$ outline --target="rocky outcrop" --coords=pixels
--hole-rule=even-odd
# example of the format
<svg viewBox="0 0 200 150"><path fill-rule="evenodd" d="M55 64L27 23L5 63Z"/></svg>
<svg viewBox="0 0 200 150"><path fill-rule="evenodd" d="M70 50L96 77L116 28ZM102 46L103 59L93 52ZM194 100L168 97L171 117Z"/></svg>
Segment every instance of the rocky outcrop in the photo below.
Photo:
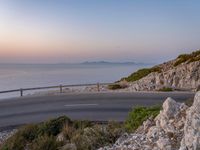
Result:
<svg viewBox="0 0 200 150"><path fill-rule="evenodd" d="M145 77L137 81L128 83L129 90L132 91L143 91L158 90L163 88L164 87L169 87L174 89L183 90L196 90L200 88L200 61L194 61L196 62L187 63L183 63L175 67L173 66L172 65L171 68L169 64L165 64L159 65L163 67L162 71L160 73L158 72L153 72L148 75Z"/></svg>
<svg viewBox="0 0 200 150"><path fill-rule="evenodd" d="M193 105L190 108L183 103L178 103L171 98L167 98L163 104L163 108L159 115L154 119L149 119L143 123L143 124L136 132L131 134L127 134L127 133L120 137L112 147L106 147L98 149L100 150L200 150L200 92L198 92L195 97Z"/></svg>
<svg viewBox="0 0 200 150"><path fill-rule="evenodd" d="M186 115L186 119L184 129L184 135L181 144L180 150L191 150L189 149L194 150L200 150L200 92L198 92L195 97L193 105L187 110Z"/></svg>

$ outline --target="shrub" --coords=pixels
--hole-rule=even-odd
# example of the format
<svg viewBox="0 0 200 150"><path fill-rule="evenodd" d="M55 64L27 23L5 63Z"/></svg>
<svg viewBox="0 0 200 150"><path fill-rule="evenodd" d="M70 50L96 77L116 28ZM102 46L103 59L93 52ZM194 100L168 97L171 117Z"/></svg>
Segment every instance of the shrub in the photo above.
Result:
<svg viewBox="0 0 200 150"><path fill-rule="evenodd" d="M39 137L44 136L42 135L55 136L62 131L63 126L67 123L71 123L71 120L68 118L64 116L62 116L55 119L50 120L46 122L35 125L28 125L24 126L18 130L19 131L15 134L5 142L1 149L2 150L23 150L27 143L31 143L32 142Z"/></svg>
<svg viewBox="0 0 200 150"><path fill-rule="evenodd" d="M110 138L105 130L102 126L96 125L92 127L88 127L83 130L79 130L76 132L75 132L73 137L72 138L72 143L73 141L76 145L78 150L91 150L100 148L100 147L110 143L109 142Z"/></svg>
<svg viewBox="0 0 200 150"><path fill-rule="evenodd" d="M122 89L128 87L125 85L117 84L116 82L116 84L112 84L108 85L108 89L113 90Z"/></svg>
<svg viewBox="0 0 200 150"><path fill-rule="evenodd" d="M91 121L83 120L85 121L79 121L75 120L77 121L73 121L73 127L76 129L83 129L87 127L91 127L92 125Z"/></svg>
<svg viewBox="0 0 200 150"><path fill-rule="evenodd" d="M25 148L25 144L26 142L22 135L18 132L17 133L6 141L7 142L3 144L2 147L0 147L1 150L23 150Z"/></svg>
<svg viewBox="0 0 200 150"><path fill-rule="evenodd" d="M182 54L178 56L176 62L175 61L174 66L177 66L182 63L186 62L190 63L196 61L200 61L200 50L196 50L198 51L193 52L190 54Z"/></svg>
<svg viewBox="0 0 200 150"><path fill-rule="evenodd" d="M123 124L122 124L118 122L113 121L109 121L107 125L107 133L108 131L109 139L110 143L114 143L122 134L124 132L124 128Z"/></svg>
<svg viewBox="0 0 200 150"><path fill-rule="evenodd" d="M31 147L31 150L57 150L60 144L57 142L56 141L55 137L46 135L42 136L41 136L34 140L30 147Z"/></svg>
<svg viewBox="0 0 200 150"><path fill-rule="evenodd" d="M53 119L41 124L39 127L39 131L40 135L45 135L43 134L52 135L56 136L59 132L60 133L63 127L66 123L68 124L72 124L72 122L69 118L65 116L60 116L62 117L59 117L55 119Z"/></svg>
<svg viewBox="0 0 200 150"><path fill-rule="evenodd" d="M125 122L125 127L128 132L132 132L136 130L141 124L142 126L142 123L150 117L156 118L155 117L159 114L161 107L159 106L147 107L143 107L139 106L135 108L133 108L133 109L129 114L127 120Z"/></svg>
<svg viewBox="0 0 200 150"><path fill-rule="evenodd" d="M154 67L150 68L147 68L141 69L135 72L126 78L123 78L123 80L125 80L129 82L137 81L138 80L144 77L153 72L161 72L161 68L159 67Z"/></svg>
<svg viewBox="0 0 200 150"><path fill-rule="evenodd" d="M160 89L157 91L168 92L173 91L173 89L169 87L164 87Z"/></svg>
<svg viewBox="0 0 200 150"><path fill-rule="evenodd" d="M38 126L36 125L27 125L19 129L17 133L6 141L6 142L3 146L2 150L19 150L24 149L25 146L27 142L30 142L36 138L37 138L38 134Z"/></svg>

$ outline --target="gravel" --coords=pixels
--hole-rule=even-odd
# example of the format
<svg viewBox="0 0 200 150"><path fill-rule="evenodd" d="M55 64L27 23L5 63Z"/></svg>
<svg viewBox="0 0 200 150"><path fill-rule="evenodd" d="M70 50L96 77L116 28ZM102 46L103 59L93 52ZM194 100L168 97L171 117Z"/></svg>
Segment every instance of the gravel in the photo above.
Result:
<svg viewBox="0 0 200 150"><path fill-rule="evenodd" d="M0 145L10 137L17 132L17 129L10 129L12 130L8 130L0 131Z"/></svg>

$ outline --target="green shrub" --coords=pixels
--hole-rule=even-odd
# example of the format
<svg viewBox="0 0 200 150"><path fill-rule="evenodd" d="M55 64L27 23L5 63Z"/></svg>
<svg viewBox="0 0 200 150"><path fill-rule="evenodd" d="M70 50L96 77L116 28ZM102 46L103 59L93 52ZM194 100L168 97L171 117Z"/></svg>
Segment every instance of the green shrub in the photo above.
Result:
<svg viewBox="0 0 200 150"><path fill-rule="evenodd" d="M36 125L27 125L19 129L17 133L6 141L6 142L3 146L2 150L20 150L24 148L27 142L31 142L33 140L38 137L38 126Z"/></svg>
<svg viewBox="0 0 200 150"><path fill-rule="evenodd" d="M186 62L190 63L196 61L200 61L200 50L196 50L198 51L193 52L190 54L182 54L178 56L176 62L175 61L174 66L177 66L182 63Z"/></svg>
<svg viewBox="0 0 200 150"><path fill-rule="evenodd" d="M60 144L61 143L56 142L56 141L55 137L51 136L46 135L42 136L41 136L34 140L30 147L31 147L31 150L58 150L58 148Z"/></svg>
<svg viewBox="0 0 200 150"><path fill-rule="evenodd" d="M74 135L71 140L72 142L76 144L78 150L92 150L100 148L102 146L109 144L110 136L109 137L106 131L105 133L105 129L102 126L96 125L92 127L88 127L83 130L77 130L74 134Z"/></svg>
<svg viewBox="0 0 200 150"><path fill-rule="evenodd" d="M129 76L125 78L121 79L123 80L127 80L125 81L131 82L136 81L144 77L153 72L161 72L161 68L159 67L153 67L151 68L147 68L141 69L135 72Z"/></svg>
<svg viewBox="0 0 200 150"><path fill-rule="evenodd" d="M122 85L115 83L117 84L112 84L108 85L108 89L113 90L122 89L128 87L126 85Z"/></svg>
<svg viewBox="0 0 200 150"><path fill-rule="evenodd" d="M1 150L23 150L25 147L26 141L22 135L18 132L17 133L6 141L7 142L3 144L2 147L0 147Z"/></svg>
<svg viewBox="0 0 200 150"><path fill-rule="evenodd" d="M20 128L16 134L15 134L5 142L1 149L2 150L23 150L27 143L31 143L32 142L40 136L47 135L52 136L50 135L55 136L62 131L63 126L67 123L71 123L71 120L68 118L64 116L62 116L55 119L50 120L46 122L35 125L27 125Z"/></svg>
<svg viewBox="0 0 200 150"><path fill-rule="evenodd" d="M79 121L75 120L74 122L73 120L73 127L76 129L83 129L87 127L91 127L92 125L91 121L83 120L85 121Z"/></svg>
<svg viewBox="0 0 200 150"><path fill-rule="evenodd" d="M173 89L169 87L164 87L160 89L157 91L168 92L173 91Z"/></svg>
<svg viewBox="0 0 200 150"><path fill-rule="evenodd" d="M39 124L39 131L40 135L45 135L43 134L51 135L55 136L60 133L63 127L66 123L68 124L72 124L72 122L69 118L65 116L60 116L62 117L59 117L55 119L53 119L41 124L40 126Z"/></svg>
<svg viewBox="0 0 200 150"><path fill-rule="evenodd" d="M149 107L143 107L139 106L135 108L133 108L133 109L129 114L127 120L125 122L125 127L128 132L132 132L136 130L141 124L142 126L142 123L150 117L153 117L154 118L159 114L161 107L157 106Z"/></svg>
<svg viewBox="0 0 200 150"><path fill-rule="evenodd" d="M114 143L124 132L124 128L123 124L122 124L118 122L113 121L109 121L107 125L107 130L109 137L109 143Z"/></svg>

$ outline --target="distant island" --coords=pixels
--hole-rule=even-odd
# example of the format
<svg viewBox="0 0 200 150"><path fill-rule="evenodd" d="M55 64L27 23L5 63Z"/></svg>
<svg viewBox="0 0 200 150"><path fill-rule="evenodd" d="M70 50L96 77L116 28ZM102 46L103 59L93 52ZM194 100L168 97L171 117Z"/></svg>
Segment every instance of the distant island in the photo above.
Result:
<svg viewBox="0 0 200 150"><path fill-rule="evenodd" d="M84 61L86 62L82 62L81 64L88 65L146 65L150 63L133 62L130 61L126 62L117 62L103 61Z"/></svg>

